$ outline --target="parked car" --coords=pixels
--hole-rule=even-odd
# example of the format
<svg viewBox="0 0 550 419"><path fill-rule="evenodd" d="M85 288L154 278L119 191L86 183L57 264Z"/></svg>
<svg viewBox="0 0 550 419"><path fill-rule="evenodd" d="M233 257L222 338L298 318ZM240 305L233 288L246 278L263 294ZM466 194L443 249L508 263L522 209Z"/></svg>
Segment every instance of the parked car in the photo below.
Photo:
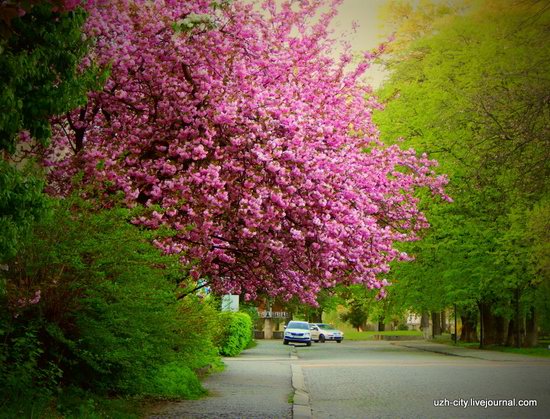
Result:
<svg viewBox="0 0 550 419"><path fill-rule="evenodd" d="M311 339L316 342L324 343L326 341L335 341L340 344L344 338L344 333L341 331L333 327L332 325L323 323L314 323L310 325Z"/></svg>
<svg viewBox="0 0 550 419"><path fill-rule="evenodd" d="M285 327L283 343L287 346L289 342L305 343L307 346L311 346L311 335L310 330L309 323L304 321L290 321Z"/></svg>

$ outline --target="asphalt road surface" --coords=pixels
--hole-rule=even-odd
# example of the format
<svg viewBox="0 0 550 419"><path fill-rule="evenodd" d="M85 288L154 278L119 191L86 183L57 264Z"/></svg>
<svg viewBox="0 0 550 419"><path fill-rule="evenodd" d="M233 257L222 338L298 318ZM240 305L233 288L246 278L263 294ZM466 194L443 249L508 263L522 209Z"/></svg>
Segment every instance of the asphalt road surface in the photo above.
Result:
<svg viewBox="0 0 550 419"><path fill-rule="evenodd" d="M543 359L494 353L493 357L484 355L487 359L478 359L473 357L453 356L394 345L384 342L343 342L342 344L328 343L296 348L305 379L305 383L309 393L312 416L316 418L441 418L445 417L508 418L550 418L550 359ZM537 407L481 406L498 403L502 405L523 403L524 400L536 400Z"/></svg>
<svg viewBox="0 0 550 419"><path fill-rule="evenodd" d="M550 418L550 359L512 355L489 351L476 351L420 342L402 342L396 345L385 342L342 342L313 343L312 347L283 345L281 341L260 341L257 347L246 351L240 357L223 359L227 367L223 372L209 375L203 383L211 396L198 400L164 404L150 414L149 418L226 418L237 419L292 418L437 418ZM520 407L516 405L526 400L537 402L537 407ZM516 406L481 407L495 403L506 404L515 402ZM432 351L452 353L459 356L452 356Z"/></svg>

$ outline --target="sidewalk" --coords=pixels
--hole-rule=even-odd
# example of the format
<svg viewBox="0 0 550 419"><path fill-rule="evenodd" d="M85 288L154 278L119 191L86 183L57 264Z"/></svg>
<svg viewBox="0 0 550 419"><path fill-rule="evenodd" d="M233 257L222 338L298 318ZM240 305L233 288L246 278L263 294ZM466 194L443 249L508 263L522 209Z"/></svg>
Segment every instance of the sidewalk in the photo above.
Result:
<svg viewBox="0 0 550 419"><path fill-rule="evenodd" d="M245 351L237 358L224 358L225 370L220 373L211 374L202 382L203 386L208 389L208 396L197 400L188 400L164 404L149 414L148 419L170 419L191 418L212 419L217 418L230 419L245 418L249 419L292 418L292 404L290 398L293 392L291 363L292 347L284 346L280 340L259 340L256 347Z"/></svg>
<svg viewBox="0 0 550 419"><path fill-rule="evenodd" d="M501 352L497 351L476 349L459 347L444 344L422 341L400 341L398 342L391 342L392 345L442 354L452 356L466 357L490 361L507 362L531 362L535 363L546 362L550 363L550 358L530 356L526 355Z"/></svg>

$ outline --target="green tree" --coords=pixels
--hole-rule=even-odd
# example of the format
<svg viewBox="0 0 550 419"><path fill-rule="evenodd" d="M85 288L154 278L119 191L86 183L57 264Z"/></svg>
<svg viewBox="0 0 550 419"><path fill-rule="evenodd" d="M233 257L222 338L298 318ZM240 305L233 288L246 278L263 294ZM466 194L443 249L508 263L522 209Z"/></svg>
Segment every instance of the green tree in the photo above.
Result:
<svg viewBox="0 0 550 419"><path fill-rule="evenodd" d="M391 76L379 93L386 102L386 110L376 115L384 140L390 142L403 137L407 146L412 145L440 160L442 172L450 174L448 191L455 202L437 206L428 213L433 228L423 242L408 244L405 249L416 255L417 262L409 267L398 267L395 274L396 291L404 301L421 309L437 310L443 305L460 304L463 313L472 314L478 309L486 343L502 343L506 338L506 331L526 329L536 330L536 308L543 309L539 303L543 286L548 280L548 254L543 252L548 239L541 232L547 225L548 186L550 151L548 92L550 81L547 76L550 67L549 10L543 2L487 1L475 2L461 14L433 13L420 30L412 33L388 59ZM409 13L422 13L409 2ZM536 260L531 255L542 252ZM533 337L525 343L535 343Z"/></svg>
<svg viewBox="0 0 550 419"><path fill-rule="evenodd" d="M42 194L43 184L40 171L32 167L32 162L21 163L22 152L36 145L46 145L51 135L50 118L68 111L86 103L86 92L103 84L101 74L92 64L85 68L80 65L91 41L84 39L81 30L87 15L80 7L70 11L54 10L54 2L42 1L34 4L21 16L11 13L26 4L0 3L0 19L1 23L0 38L0 262L15 254L18 242L33 220L45 212L45 202Z"/></svg>

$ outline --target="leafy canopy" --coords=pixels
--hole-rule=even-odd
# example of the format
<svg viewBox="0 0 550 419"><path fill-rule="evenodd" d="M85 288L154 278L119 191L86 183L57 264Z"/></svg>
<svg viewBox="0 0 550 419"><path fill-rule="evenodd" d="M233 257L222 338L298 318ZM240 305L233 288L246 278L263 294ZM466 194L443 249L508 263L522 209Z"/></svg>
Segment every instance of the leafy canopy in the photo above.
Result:
<svg viewBox="0 0 550 419"><path fill-rule="evenodd" d="M338 61L331 58L332 41L327 30L339 2L300 1L265 1L263 13L243 1L211 5L210 1L196 0L185 2L120 0L100 3L89 9L88 34L98 39L93 54L99 65L113 64L110 76L102 92L90 94L88 106L75 111L61 121L45 164L52 167L51 191L67 193L72 175L83 171L85 182L96 187L95 197L108 201L120 191L127 206L146 205L150 212L134 220L135 224L154 229L165 225L178 233L157 243L165 252L178 254L195 279L206 279L217 292L241 293L251 299L260 292L289 299L294 295L314 304L319 289L340 283L361 283L384 292L381 278L388 270L390 261L403 257L393 242L411 240L427 224L413 195L417 188L425 187L440 195L446 179L433 175L434 162L411 151L380 144L370 114L377 105L371 98L370 89L359 80L373 55L369 54L356 66L348 66L352 56L346 52ZM60 162L60 150L73 150L75 154L65 154Z"/></svg>

